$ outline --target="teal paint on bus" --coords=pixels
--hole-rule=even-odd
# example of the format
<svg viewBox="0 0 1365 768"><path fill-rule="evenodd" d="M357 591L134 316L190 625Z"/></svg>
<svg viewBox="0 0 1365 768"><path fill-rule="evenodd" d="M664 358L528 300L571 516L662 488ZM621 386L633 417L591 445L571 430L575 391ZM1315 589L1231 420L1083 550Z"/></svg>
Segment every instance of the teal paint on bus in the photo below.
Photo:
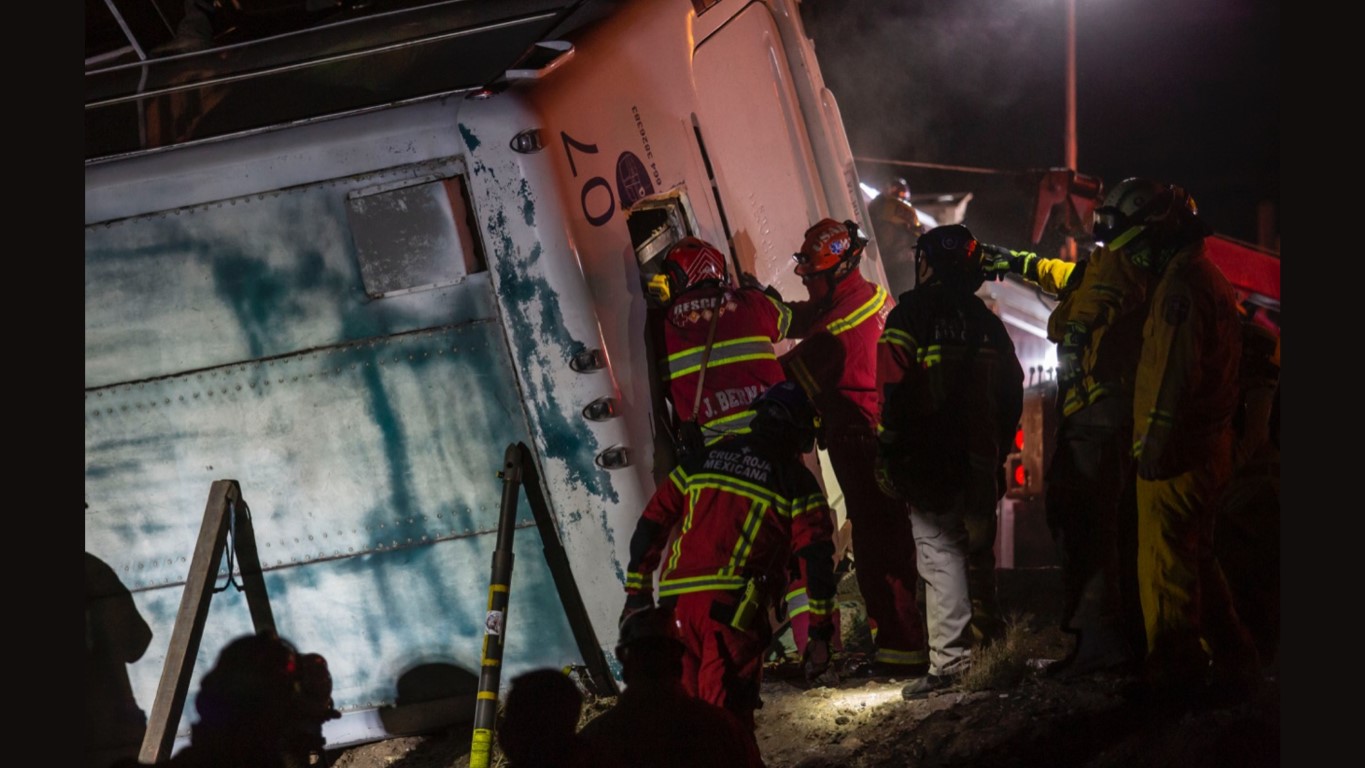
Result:
<svg viewBox="0 0 1365 768"><path fill-rule="evenodd" d="M129 668L131 682L144 710L152 703L212 483L225 477L238 480L251 513L273 613L282 632L301 647L327 654L338 686L333 697L344 712L394 703L398 678L413 668L437 660L478 673L489 570L503 485L497 476L507 444L532 440L487 273L471 275L458 285L377 299L366 296L346 220L346 184L326 183L86 228L86 542L127 584L156 635L147 656ZM533 666L558 665L578 654L524 497L518 508L516 594L508 658ZM195 669L210 667L219 648L252 626L249 613L221 563Z"/></svg>
<svg viewBox="0 0 1365 768"><path fill-rule="evenodd" d="M519 181L518 185L517 196L522 202L522 213L525 224L529 227L535 226L535 204L534 195L531 188L529 180L524 178Z"/></svg>
<svg viewBox="0 0 1365 768"><path fill-rule="evenodd" d="M481 144L481 142L469 127L463 123L459 123L458 129L462 139L471 152L476 151Z"/></svg>
<svg viewBox="0 0 1365 768"><path fill-rule="evenodd" d="M531 400L545 403L539 411L544 453L566 462L571 478L597 496L617 501L617 495L604 471L597 467L594 458L599 444L583 419L570 419L565 412L578 415L558 402L554 380L548 375L533 377L529 372L558 370L568 372L570 353L586 346L570 336L565 327L558 295L543 276L543 269L536 264L542 258L541 243L532 244L524 258L516 258L522 251L515 247L507 228L506 214L500 210L490 215L486 224L488 231L496 236L502 247L495 267L499 277L499 290L513 334L523 338L541 338L542 344L521 346L513 353L521 356L521 367ZM575 509L559 510L570 522L579 522L584 511ZM545 349L557 349L556 361L548 359Z"/></svg>

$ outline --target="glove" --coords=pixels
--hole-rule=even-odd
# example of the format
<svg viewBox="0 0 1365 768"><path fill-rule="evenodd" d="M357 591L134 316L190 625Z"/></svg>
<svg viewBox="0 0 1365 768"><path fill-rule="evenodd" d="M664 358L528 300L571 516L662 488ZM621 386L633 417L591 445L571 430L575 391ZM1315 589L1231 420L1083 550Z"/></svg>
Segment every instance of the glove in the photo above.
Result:
<svg viewBox="0 0 1365 768"><path fill-rule="evenodd" d="M983 276L988 280L1003 280L1008 273L1023 275L1029 257L1035 255L1025 251L1014 251L1004 247L991 244L981 243L981 265Z"/></svg>
<svg viewBox="0 0 1365 768"><path fill-rule="evenodd" d="M874 475L878 486L882 494L892 499L902 499L893 481L888 458L879 451L874 463Z"/></svg>
<svg viewBox="0 0 1365 768"><path fill-rule="evenodd" d="M774 286L762 284L754 274L746 272L741 272L739 276L739 283L741 288L755 289L760 290L773 299L780 303L786 304L785 300L780 293Z"/></svg>
<svg viewBox="0 0 1365 768"><path fill-rule="evenodd" d="M832 669L830 665L831 658L830 639L833 629L832 625L827 627L811 627L802 661L805 678L808 683L819 683L828 685L837 684L837 671Z"/></svg>
<svg viewBox="0 0 1365 768"><path fill-rule="evenodd" d="M628 594L618 621L618 630L624 627L627 621L634 615L653 609L654 605L652 591L644 590Z"/></svg>
<svg viewBox="0 0 1365 768"><path fill-rule="evenodd" d="M1062 344L1058 346L1057 352L1058 356L1058 383L1063 390L1071 388L1082 379L1081 364L1081 350L1076 346Z"/></svg>
<svg viewBox="0 0 1365 768"><path fill-rule="evenodd" d="M981 243L981 267L983 275L987 280L1003 280L1006 275L1013 271L1012 267L1016 259L1013 251L998 245Z"/></svg>
<svg viewBox="0 0 1365 768"><path fill-rule="evenodd" d="M1083 373L1081 360L1083 351L1089 342L1089 333L1085 327L1077 324L1069 324L1057 349L1058 359L1058 382L1060 387L1064 389L1072 387L1083 378Z"/></svg>

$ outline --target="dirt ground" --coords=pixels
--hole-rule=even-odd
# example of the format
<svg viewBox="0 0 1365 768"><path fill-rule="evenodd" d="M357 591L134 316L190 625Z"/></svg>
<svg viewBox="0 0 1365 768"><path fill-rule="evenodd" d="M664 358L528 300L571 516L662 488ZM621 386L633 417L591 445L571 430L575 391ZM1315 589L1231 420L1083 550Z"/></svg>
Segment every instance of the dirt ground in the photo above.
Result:
<svg viewBox="0 0 1365 768"><path fill-rule="evenodd" d="M809 688L800 680L785 679L774 669L765 679L757 729L760 746L768 768L937 768L941 766L970 766L974 768L1118 768L1124 766L1202 768L1280 766L1280 687L1272 669L1261 692L1253 698L1195 712L1172 715L1124 696L1129 680L1118 674L1095 674L1061 681L1042 674L1047 664L1066 655L1071 638L1056 627L1060 572L1053 568L999 570L1001 599L1013 620L999 664L1014 673L994 676L988 689L972 684L916 701L904 701L899 692L907 681L879 681L849 677L834 685ZM467 726L426 736L395 739L338 750L326 756L331 768L468 768L470 731ZM856 616L861 604L854 593L840 595L845 616ZM609 707L612 700L588 698L584 720ZM857 652L857 637L846 631L846 651ZM495 751L494 767L506 766Z"/></svg>

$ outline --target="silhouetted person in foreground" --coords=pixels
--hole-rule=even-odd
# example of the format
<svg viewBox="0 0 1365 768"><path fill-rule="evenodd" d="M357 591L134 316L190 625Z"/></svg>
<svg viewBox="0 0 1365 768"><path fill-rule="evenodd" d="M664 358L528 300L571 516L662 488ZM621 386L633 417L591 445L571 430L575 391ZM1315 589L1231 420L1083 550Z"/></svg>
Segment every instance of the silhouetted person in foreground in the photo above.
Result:
<svg viewBox="0 0 1365 768"><path fill-rule="evenodd" d="M127 665L139 660L145 653L153 636L152 631L140 614L130 592L110 566L93 554L85 552L86 621L85 625L86 675L86 765L90 768L104 768L117 762L124 764L135 763L145 732L147 719L132 693Z"/></svg>
<svg viewBox="0 0 1365 768"><path fill-rule="evenodd" d="M739 720L729 711L687 694L682 685L684 648L670 610L655 608L633 614L623 623L616 653L622 665L622 677L626 687L612 709L586 724L579 735L597 768L758 768L764 765L754 743Z"/></svg>
<svg viewBox="0 0 1365 768"><path fill-rule="evenodd" d="M173 768L307 768L325 747L322 723L340 716L331 699L332 682L325 659L318 654L300 654L293 645L272 632L239 637L223 648L213 668L203 678L194 704L199 718L192 726L190 745L174 755L169 764Z"/></svg>
<svg viewBox="0 0 1365 768"><path fill-rule="evenodd" d="M546 668L529 671L513 679L502 711L502 721L497 730L498 744L512 768L589 768L595 764L586 759L576 732L584 698L576 683L560 670Z"/></svg>

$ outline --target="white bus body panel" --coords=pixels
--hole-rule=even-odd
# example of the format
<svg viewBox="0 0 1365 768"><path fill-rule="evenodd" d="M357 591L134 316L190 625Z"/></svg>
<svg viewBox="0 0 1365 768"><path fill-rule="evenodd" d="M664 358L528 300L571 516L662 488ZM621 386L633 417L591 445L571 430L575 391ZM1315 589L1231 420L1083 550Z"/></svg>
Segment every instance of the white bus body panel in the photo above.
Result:
<svg viewBox="0 0 1365 768"><path fill-rule="evenodd" d="M624 218L631 204L649 194L685 189L703 238L733 247L738 265L794 299L805 298L790 261L806 227L820 217L865 219L846 139L792 2L725 1L697 15L691 2L629 3L574 40L572 58L483 100L451 96L91 164L86 168L86 548L115 568L155 633L151 649L128 670L138 703L150 712L210 484L236 478L251 509L275 620L285 638L328 657L342 719L326 726L330 746L379 739L460 715L455 706L416 726L392 716L403 705L459 698L479 671L489 573L502 487L497 475L507 444L524 440L535 455L547 498L598 642L611 659L630 535L654 485L652 415L639 269ZM357 220L365 194L440 183L487 262L440 284L375 293ZM533 667L582 663L522 497L501 681ZM251 629L243 596L230 588L214 596L179 732L187 734L199 678L230 639ZM528 154L511 149L513 136L537 128L543 147ZM614 400L614 418L589 421L582 410L602 397ZM600 350L605 367L578 373L569 362L589 350ZM879 280L882 272L873 251L863 270ZM626 457L623 467L602 466L613 455Z"/></svg>

